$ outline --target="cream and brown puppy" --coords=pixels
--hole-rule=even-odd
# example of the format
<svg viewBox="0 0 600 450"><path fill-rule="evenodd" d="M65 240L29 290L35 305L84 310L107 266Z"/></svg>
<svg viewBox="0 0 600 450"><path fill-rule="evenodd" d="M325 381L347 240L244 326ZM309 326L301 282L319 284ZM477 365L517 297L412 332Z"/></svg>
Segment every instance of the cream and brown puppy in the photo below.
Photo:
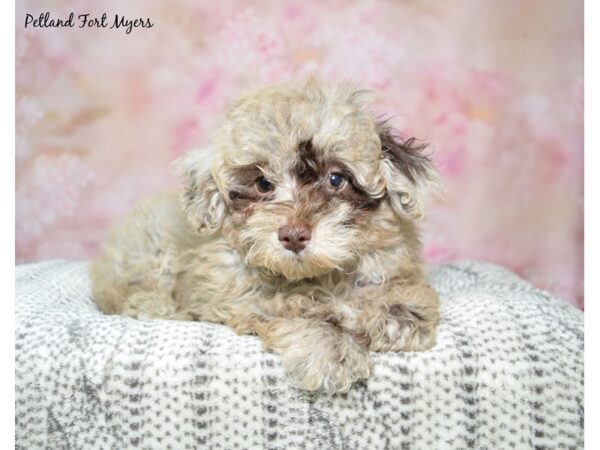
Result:
<svg viewBox="0 0 600 450"><path fill-rule="evenodd" d="M114 232L91 267L94 299L105 313L136 317L210 321L229 325L239 333L260 335L266 347L281 355L285 371L294 385L302 389L345 393L356 380L370 375L369 351L420 351L433 346L439 317L437 295L427 283L422 266L415 222L423 215L425 198L438 179L431 164L414 140L401 141L367 109L372 94L341 85L331 86L312 80L299 87L269 87L245 95L231 106L210 150L191 153L177 163L185 184L183 195L167 195L142 204Z"/></svg>

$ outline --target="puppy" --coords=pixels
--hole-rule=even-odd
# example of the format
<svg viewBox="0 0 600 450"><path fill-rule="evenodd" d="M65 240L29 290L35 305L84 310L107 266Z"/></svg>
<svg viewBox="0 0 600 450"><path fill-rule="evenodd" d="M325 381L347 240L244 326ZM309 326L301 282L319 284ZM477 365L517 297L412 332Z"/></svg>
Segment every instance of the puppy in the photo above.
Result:
<svg viewBox="0 0 600 450"><path fill-rule="evenodd" d="M425 198L439 180L430 161L413 139L400 140L368 110L372 95L367 91L311 80L298 87L271 87L257 90L239 99L229 109L211 149L190 153L176 164L186 186L181 196L169 194L140 205L112 234L91 267L94 300L105 313L136 317L209 321L228 325L241 334L257 334L267 348L278 353L292 385L308 391L346 392L354 382L370 375L369 351L424 351L434 344L439 317L437 296L425 279L415 223L423 215Z"/></svg>

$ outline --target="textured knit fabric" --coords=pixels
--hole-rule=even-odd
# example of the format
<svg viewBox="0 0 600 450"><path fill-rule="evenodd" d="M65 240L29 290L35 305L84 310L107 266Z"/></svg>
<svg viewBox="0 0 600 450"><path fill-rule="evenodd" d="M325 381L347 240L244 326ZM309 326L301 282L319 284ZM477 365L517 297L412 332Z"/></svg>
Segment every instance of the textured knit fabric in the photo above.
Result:
<svg viewBox="0 0 600 450"><path fill-rule="evenodd" d="M429 279L441 296L441 322L436 346L428 352L372 353L372 377L354 385L346 395L309 394L290 387L283 375L278 355L263 351L258 337L237 335L227 327L209 323L154 320L142 321L124 317L103 315L92 302L86 263L56 261L17 267L16 334L16 448L83 449L107 448L189 449L196 448L348 449L583 448L583 313L499 267L480 263L454 263L433 270Z"/></svg>

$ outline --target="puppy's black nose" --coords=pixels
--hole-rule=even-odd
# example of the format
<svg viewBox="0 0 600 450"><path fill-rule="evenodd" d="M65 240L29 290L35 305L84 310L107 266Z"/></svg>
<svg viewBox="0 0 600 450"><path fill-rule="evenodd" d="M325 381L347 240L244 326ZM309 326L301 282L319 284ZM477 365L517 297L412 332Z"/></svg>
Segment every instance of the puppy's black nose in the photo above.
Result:
<svg viewBox="0 0 600 450"><path fill-rule="evenodd" d="M278 231L278 239L286 249L298 253L305 248L311 237L311 230L306 224L295 224L280 227Z"/></svg>

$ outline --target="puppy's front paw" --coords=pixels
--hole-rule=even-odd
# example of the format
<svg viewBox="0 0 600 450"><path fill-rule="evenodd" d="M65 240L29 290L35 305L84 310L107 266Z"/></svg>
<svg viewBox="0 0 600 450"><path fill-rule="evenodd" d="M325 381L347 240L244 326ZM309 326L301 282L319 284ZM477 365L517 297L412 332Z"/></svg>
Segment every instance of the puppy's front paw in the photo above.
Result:
<svg viewBox="0 0 600 450"><path fill-rule="evenodd" d="M274 350L281 355L284 371L291 384L300 389L311 391L323 390L328 393L347 392L355 381L370 377L370 363L368 350L356 342L352 336L329 324L324 323L316 324L312 321L291 320L283 322L276 321L269 328L269 333L263 336L266 346Z"/></svg>
<svg viewBox="0 0 600 450"><path fill-rule="evenodd" d="M368 378L370 374L370 364L368 352L354 343L343 342L338 345L326 345L311 349L304 349L300 351L292 349L282 355L284 368L287 376L292 384L300 389L311 391L322 390L328 393L348 392L353 383L359 380ZM300 341L298 345L303 345Z"/></svg>

